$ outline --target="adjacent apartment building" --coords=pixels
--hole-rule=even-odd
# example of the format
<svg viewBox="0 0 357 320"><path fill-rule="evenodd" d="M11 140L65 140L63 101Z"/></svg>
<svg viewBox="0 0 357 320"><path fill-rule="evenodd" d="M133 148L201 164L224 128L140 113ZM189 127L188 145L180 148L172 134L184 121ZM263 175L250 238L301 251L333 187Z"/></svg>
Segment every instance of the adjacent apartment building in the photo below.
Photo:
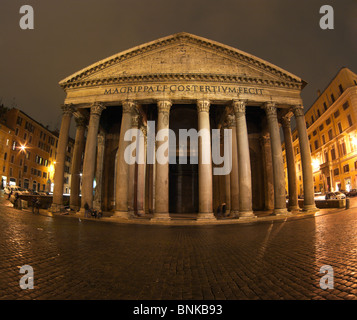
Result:
<svg viewBox="0 0 357 320"><path fill-rule="evenodd" d="M4 114L2 123L0 129L0 153L2 169L2 176L3 186L8 185L15 185L36 191L52 192L55 163L57 153L58 135L41 124L19 109L13 108ZM71 169L71 162L73 150L73 143L69 143L66 161L66 166L68 166L68 176ZM64 193L70 193L70 180L68 178L64 186Z"/></svg>
<svg viewBox="0 0 357 320"><path fill-rule="evenodd" d="M314 183L314 188L316 193L323 192L357 189L357 75L346 67L340 69L336 76L331 81L323 92L318 91L318 98L305 113L305 118L310 146L312 160ZM296 167L298 195L302 195L303 191L302 180L302 172L298 136L296 130L293 133L293 143ZM283 150L286 181L287 181L285 150L283 144Z"/></svg>

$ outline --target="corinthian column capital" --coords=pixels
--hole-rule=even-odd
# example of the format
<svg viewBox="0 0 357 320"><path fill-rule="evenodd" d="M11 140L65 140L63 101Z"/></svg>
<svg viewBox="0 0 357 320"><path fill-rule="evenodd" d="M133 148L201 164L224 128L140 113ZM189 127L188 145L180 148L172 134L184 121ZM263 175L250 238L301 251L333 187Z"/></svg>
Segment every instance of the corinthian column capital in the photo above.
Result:
<svg viewBox="0 0 357 320"><path fill-rule="evenodd" d="M236 118L234 114L228 114L226 117L226 121L228 128L231 128L236 126Z"/></svg>
<svg viewBox="0 0 357 320"><path fill-rule="evenodd" d="M284 128L291 128L291 120L289 116L287 115L286 115L282 117L281 116L280 121L281 123Z"/></svg>
<svg viewBox="0 0 357 320"><path fill-rule="evenodd" d="M267 117L276 117L277 115L277 108L275 103L273 102L267 102L261 107L265 110Z"/></svg>
<svg viewBox="0 0 357 320"><path fill-rule="evenodd" d="M88 123L87 119L84 117L77 117L75 118L76 126L79 127L86 127Z"/></svg>
<svg viewBox="0 0 357 320"><path fill-rule="evenodd" d="M203 100L198 100L197 103L197 111L200 112L209 112L210 106L210 102L209 100L201 99Z"/></svg>
<svg viewBox="0 0 357 320"><path fill-rule="evenodd" d="M161 100L157 102L158 110L159 113L166 114L168 115L170 111L171 105L172 107L172 102L169 100Z"/></svg>
<svg viewBox="0 0 357 320"><path fill-rule="evenodd" d="M238 114L245 114L246 110L246 100L233 100L232 103L234 110L235 113Z"/></svg>
<svg viewBox="0 0 357 320"><path fill-rule="evenodd" d="M123 101L122 105L123 109L123 113L129 113L133 111L131 110L137 106L137 105L135 101L131 100L127 100Z"/></svg>
<svg viewBox="0 0 357 320"><path fill-rule="evenodd" d="M299 117L304 116L304 109L302 105L296 105L292 107L292 112L293 110L294 115L296 118Z"/></svg>
<svg viewBox="0 0 357 320"><path fill-rule="evenodd" d="M96 102L92 104L90 110L90 114L93 115L100 116L103 110L106 109L105 105L103 103L99 102Z"/></svg>
<svg viewBox="0 0 357 320"><path fill-rule="evenodd" d="M72 116L72 115L74 111L74 109L73 104L65 104L61 106L61 107L63 114L64 115L68 115Z"/></svg>

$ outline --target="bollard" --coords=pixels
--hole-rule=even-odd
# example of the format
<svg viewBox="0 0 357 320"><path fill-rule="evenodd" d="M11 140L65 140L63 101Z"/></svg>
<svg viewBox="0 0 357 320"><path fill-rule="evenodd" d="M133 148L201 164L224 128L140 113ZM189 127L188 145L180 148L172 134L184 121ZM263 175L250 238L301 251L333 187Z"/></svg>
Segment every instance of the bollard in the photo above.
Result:
<svg viewBox="0 0 357 320"><path fill-rule="evenodd" d="M350 208L350 199L348 198L346 198L346 207L345 208L346 210Z"/></svg>

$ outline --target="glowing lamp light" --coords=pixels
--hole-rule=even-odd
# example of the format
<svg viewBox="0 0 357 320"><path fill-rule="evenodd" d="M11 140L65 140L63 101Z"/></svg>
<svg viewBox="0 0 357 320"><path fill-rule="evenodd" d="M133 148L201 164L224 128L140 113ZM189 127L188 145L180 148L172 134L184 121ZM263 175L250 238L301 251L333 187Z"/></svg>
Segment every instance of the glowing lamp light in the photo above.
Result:
<svg viewBox="0 0 357 320"><path fill-rule="evenodd" d="M26 146L25 145L21 145L20 148L21 151L25 152L26 148Z"/></svg>
<svg viewBox="0 0 357 320"><path fill-rule="evenodd" d="M318 159L314 158L312 161L312 164L313 172L319 171L320 169L320 163Z"/></svg>

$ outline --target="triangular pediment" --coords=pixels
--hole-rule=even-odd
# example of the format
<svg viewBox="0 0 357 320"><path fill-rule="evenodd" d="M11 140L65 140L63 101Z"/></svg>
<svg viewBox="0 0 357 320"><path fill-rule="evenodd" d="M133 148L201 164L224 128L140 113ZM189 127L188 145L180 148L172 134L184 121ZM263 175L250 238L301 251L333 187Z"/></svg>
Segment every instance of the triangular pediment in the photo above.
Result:
<svg viewBox="0 0 357 320"><path fill-rule="evenodd" d="M285 83L304 83L300 78L268 62L239 50L201 37L186 33L178 33L125 51L100 61L68 77L60 82L61 87L71 83L86 82L91 83L96 80L124 78L129 77L139 78L143 76L186 75L196 75L234 77L250 81L255 79Z"/></svg>

